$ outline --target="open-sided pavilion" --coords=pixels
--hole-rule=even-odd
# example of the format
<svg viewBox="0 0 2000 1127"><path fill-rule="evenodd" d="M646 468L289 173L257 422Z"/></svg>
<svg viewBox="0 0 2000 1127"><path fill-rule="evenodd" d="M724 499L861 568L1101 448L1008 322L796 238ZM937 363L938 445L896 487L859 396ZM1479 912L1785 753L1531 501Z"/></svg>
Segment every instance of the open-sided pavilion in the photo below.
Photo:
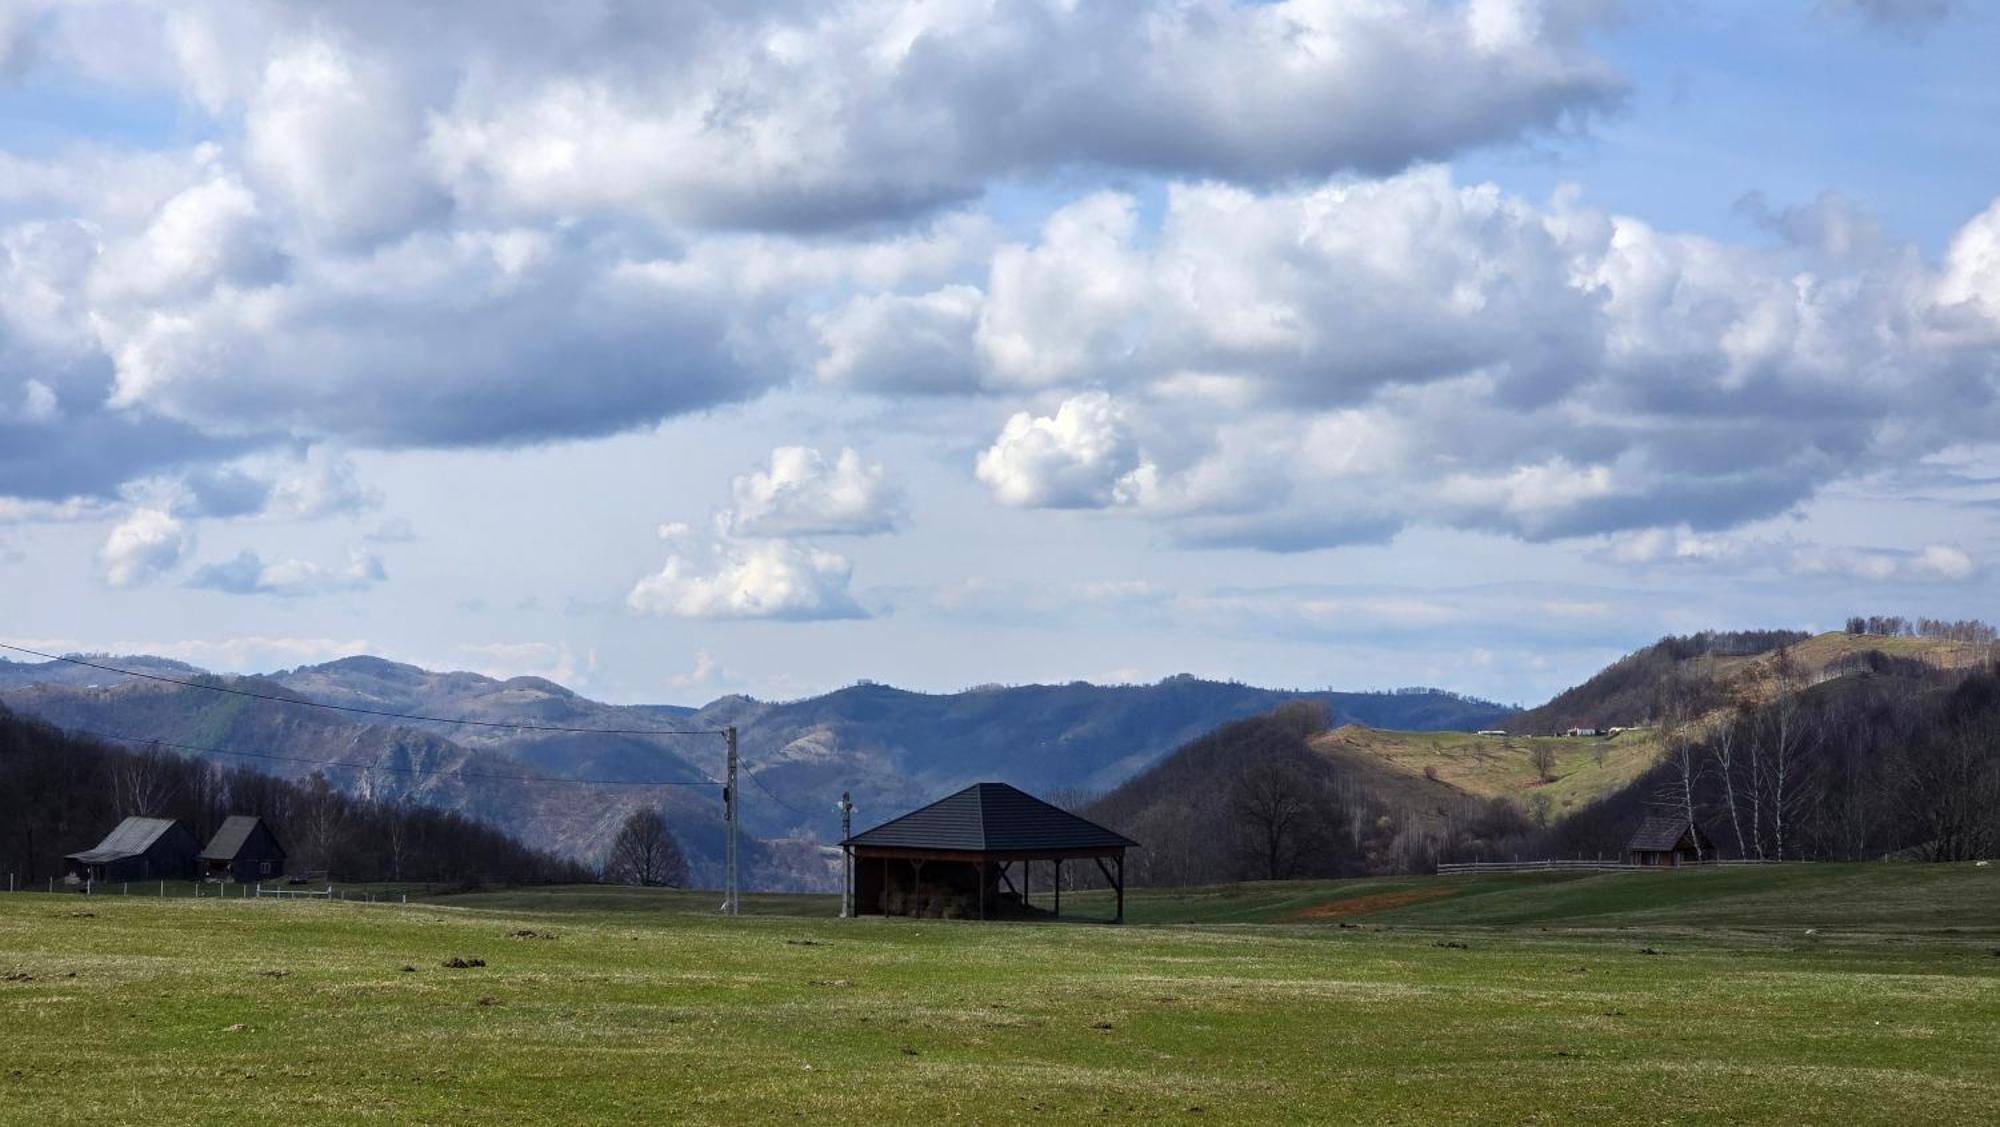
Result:
<svg viewBox="0 0 2000 1127"><path fill-rule="evenodd" d="M1093 863L1115 891L1115 922L1123 923L1125 850L1138 845L1124 836L1003 783L977 783L936 802L842 841L852 858L855 911L859 914L961 916L985 919L998 915L1041 915L1032 900L1031 861L1053 862L1056 874L1047 912L1060 916L1062 866L1067 863Z"/></svg>

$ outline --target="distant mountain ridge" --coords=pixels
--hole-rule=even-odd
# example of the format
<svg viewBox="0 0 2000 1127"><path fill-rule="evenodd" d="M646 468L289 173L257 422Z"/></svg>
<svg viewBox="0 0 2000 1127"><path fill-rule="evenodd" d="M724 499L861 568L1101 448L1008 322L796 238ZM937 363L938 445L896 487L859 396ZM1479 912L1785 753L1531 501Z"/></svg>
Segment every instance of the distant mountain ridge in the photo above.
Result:
<svg viewBox="0 0 2000 1127"><path fill-rule="evenodd" d="M742 746L744 819L752 887L796 887L825 881L808 843L835 841L839 827L835 804L843 790L854 794L859 825L896 814L976 780L1006 781L1035 792L1110 788L1202 732L1298 700L1320 701L1342 722L1424 729L1481 727L1503 720L1513 709L1434 690L1367 693L1277 691L1180 675L1149 686L1027 685L928 695L865 682L816 697L776 703L729 695L700 707L599 703L547 679L436 671L363 655L228 682L261 692L380 711L554 727L695 730L737 726ZM662 805L689 852L698 881L713 882L722 850L721 801L711 781L723 775L723 741L710 735L598 735L439 724L316 709L128 678L68 664L0 662L0 702L64 726L282 758L259 760L273 773L297 778L330 761L329 782L358 793L408 798L478 815L545 847L586 859L601 851L622 814L640 801ZM205 676L192 665L125 656L102 663L185 680ZM641 787L505 781L522 775L664 784Z"/></svg>

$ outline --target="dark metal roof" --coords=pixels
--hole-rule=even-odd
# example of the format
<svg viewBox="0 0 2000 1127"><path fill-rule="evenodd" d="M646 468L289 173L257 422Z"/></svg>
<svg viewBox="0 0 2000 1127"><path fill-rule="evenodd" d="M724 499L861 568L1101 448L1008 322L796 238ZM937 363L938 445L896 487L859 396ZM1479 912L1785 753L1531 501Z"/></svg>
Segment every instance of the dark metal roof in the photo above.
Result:
<svg viewBox="0 0 2000 1127"><path fill-rule="evenodd" d="M134 816L126 818L93 849L67 855L68 859L90 864L99 864L144 854L165 834L177 825L176 820Z"/></svg>
<svg viewBox="0 0 2000 1127"><path fill-rule="evenodd" d="M262 820L257 816L228 816L199 856L204 860L219 861L235 860ZM271 835L272 843L276 844L275 835ZM284 851L279 847L278 851L281 855Z"/></svg>
<svg viewBox="0 0 2000 1127"><path fill-rule="evenodd" d="M1704 851L1712 851L1712 845L1706 834L1700 831L1699 826L1692 827L1685 817L1678 815L1654 815L1645 819L1635 832L1628 846L1628 850L1649 851L1673 851L1692 828L1697 835L1700 848Z"/></svg>
<svg viewBox="0 0 2000 1127"><path fill-rule="evenodd" d="M929 805L846 839L845 845L900 849L972 852L1011 852L1136 847L1132 840L1003 783L978 783Z"/></svg>

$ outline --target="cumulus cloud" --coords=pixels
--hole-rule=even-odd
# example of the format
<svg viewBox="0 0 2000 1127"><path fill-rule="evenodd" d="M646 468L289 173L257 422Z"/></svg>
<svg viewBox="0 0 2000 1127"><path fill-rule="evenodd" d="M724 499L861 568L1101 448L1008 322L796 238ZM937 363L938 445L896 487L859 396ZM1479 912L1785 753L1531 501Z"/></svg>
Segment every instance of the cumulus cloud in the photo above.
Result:
<svg viewBox="0 0 2000 1127"><path fill-rule="evenodd" d="M245 549L232 559L203 565L185 582L188 587L238 595L310 596L363 590L387 579L385 570L379 557L358 550L350 552L346 565L332 567L294 558L266 562L255 550Z"/></svg>
<svg viewBox="0 0 2000 1127"><path fill-rule="evenodd" d="M672 554L659 572L641 579L628 593L627 604L634 611L687 618L736 619L766 618L801 621L868 617L848 594L852 564L838 553L782 540L724 541L715 545L707 560Z"/></svg>
<svg viewBox="0 0 2000 1127"><path fill-rule="evenodd" d="M1293 550L1386 539L1421 524L1548 539L1682 525L1708 533L1788 510L1827 484L2000 432L2000 206L1967 223L1937 265L1841 199L1745 205L1780 245L1730 245L1590 209L1570 194L1528 202L1421 162L1589 120L1622 86L1589 44L1615 5L1586 0L1464 0L965 4L513 5L475 22L427 6L192 2L166 16L133 1L40 5L0 29L0 54L38 78L141 97L178 96L205 140L0 159L0 491L13 504L119 500L171 516L313 519L371 508L337 450L517 445L624 432L801 381L886 396L973 396L994 430L949 439L976 450L975 476L1008 506L1119 509L1159 522L1174 543ZM891 527L894 507L836 460L794 481L762 469L735 504L741 535L836 535ZM1164 182L1164 201L1088 190L1023 238L971 204L996 184L1088 182ZM304 447L328 451L290 477L273 466ZM1853 5L1873 15L1927 10L1921 3Z"/></svg>
<svg viewBox="0 0 2000 1127"><path fill-rule="evenodd" d="M166 512L155 509L137 509L112 528L99 553L105 583L120 588L139 585L175 568L193 547L193 533L181 522Z"/></svg>
<svg viewBox="0 0 2000 1127"><path fill-rule="evenodd" d="M734 507L723 517L728 532L735 536L789 538L805 536L868 535L893 531L905 519L906 505L901 489L890 482L882 465L866 463L853 448L843 448L833 460L813 448L790 446L773 449L768 466L733 480Z"/></svg>
<svg viewBox="0 0 2000 1127"><path fill-rule="evenodd" d="M1292 548L1379 538L1409 523L1480 529L1539 540L1683 523L1708 531L1783 512L1838 478L1912 460L1994 432L2000 365L1985 304L1995 291L1990 212L1966 225L1937 273L1909 248L1883 243L1826 200L1783 246L1749 248L1663 231L1559 197L1542 207L1424 169L1398 177L1263 194L1215 186L1173 188L1157 232L1138 229L1131 202L1096 196L1051 220L1038 243L1001 251L994 261L977 342L987 379L1034 389L1107 383L1117 406L1073 411L1068 425L1022 413L1009 420L979 463L979 475L1005 504L1131 508L1169 522L1182 540Z"/></svg>
<svg viewBox="0 0 2000 1127"><path fill-rule="evenodd" d="M976 287L956 285L921 294L865 294L854 297L841 310L816 317L814 323L823 351L814 369L821 382L888 394L963 393L977 388L981 378L971 348L982 296Z"/></svg>
<svg viewBox="0 0 2000 1127"><path fill-rule="evenodd" d="M978 456L975 472L999 501L1010 506L1054 508L1101 508L1136 498L1147 483L1149 467L1141 463L1136 444L1124 422L1121 408L1106 393L1092 392L1066 399L1050 417L1021 412L1012 416L990 447Z"/></svg>
<svg viewBox="0 0 2000 1127"><path fill-rule="evenodd" d="M343 453L318 445L299 455L255 455L225 463L197 466L177 478L166 477L143 480L128 487L127 494L160 500L179 517L239 518L254 517L275 520L307 520L364 512L380 503L380 493L363 485L351 460Z"/></svg>

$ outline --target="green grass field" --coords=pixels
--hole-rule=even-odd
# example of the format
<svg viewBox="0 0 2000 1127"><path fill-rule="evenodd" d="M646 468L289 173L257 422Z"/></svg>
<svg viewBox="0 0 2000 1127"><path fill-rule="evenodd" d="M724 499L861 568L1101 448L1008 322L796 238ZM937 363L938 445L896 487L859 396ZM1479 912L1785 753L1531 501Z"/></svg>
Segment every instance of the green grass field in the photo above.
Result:
<svg viewBox="0 0 2000 1127"><path fill-rule="evenodd" d="M589 888L469 894L399 905L0 894L0 1118L10 1122L397 1121L551 1123L597 1120L912 1122L1053 1119L1441 1122L1988 1122L2000 1095L2000 870L1958 866L1802 866L1783 869L1355 881L1134 894L1128 927L832 919L828 897L751 897L735 921L713 917L714 895Z"/></svg>

